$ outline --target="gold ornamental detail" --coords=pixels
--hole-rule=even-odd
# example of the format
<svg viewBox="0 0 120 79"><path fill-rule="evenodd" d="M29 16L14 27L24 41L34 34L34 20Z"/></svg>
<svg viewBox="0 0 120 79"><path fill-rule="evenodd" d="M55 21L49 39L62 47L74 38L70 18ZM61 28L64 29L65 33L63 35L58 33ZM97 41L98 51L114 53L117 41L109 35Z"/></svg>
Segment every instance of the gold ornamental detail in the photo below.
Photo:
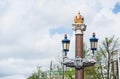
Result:
<svg viewBox="0 0 120 79"><path fill-rule="evenodd" d="M81 16L79 11L78 14L75 16L74 21L76 24L83 24L84 23L84 19L82 15Z"/></svg>

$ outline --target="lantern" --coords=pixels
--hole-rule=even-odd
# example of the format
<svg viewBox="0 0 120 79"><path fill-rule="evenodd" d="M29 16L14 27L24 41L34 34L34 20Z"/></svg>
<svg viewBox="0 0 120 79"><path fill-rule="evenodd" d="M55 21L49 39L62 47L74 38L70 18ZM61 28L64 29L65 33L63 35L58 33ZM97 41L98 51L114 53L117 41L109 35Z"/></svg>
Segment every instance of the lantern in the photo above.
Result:
<svg viewBox="0 0 120 79"><path fill-rule="evenodd" d="M66 56L68 51L69 51L70 40L68 39L67 38L67 34L65 34L65 36L63 40L62 41L63 51L65 52L65 56Z"/></svg>
<svg viewBox="0 0 120 79"><path fill-rule="evenodd" d="M94 51L98 50L97 49L98 38L95 37L95 33L94 32L92 38L90 38L91 49L94 55Z"/></svg>

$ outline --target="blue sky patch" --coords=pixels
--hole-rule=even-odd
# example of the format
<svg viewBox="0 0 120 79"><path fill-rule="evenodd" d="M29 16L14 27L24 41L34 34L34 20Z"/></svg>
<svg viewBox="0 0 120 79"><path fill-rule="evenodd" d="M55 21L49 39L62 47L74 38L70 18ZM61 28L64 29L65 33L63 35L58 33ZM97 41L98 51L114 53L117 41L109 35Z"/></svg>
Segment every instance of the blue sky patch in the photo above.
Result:
<svg viewBox="0 0 120 79"><path fill-rule="evenodd" d="M116 14L120 12L120 3L116 3L114 9L113 8L113 13L115 13Z"/></svg>
<svg viewBox="0 0 120 79"><path fill-rule="evenodd" d="M58 28L52 29L50 30L50 34L53 35L56 33L61 34L68 34L72 35L72 31L73 33L72 28L66 27L60 27ZM71 30L71 31L70 32L70 30Z"/></svg>

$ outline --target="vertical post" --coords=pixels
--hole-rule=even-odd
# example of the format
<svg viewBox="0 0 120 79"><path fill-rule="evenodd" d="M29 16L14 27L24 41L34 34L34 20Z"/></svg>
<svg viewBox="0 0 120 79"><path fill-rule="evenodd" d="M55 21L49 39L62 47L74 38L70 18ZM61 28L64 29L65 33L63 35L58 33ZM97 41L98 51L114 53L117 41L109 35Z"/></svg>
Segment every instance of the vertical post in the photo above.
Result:
<svg viewBox="0 0 120 79"><path fill-rule="evenodd" d="M67 56L67 52L69 51L69 45L70 41L71 40L67 39L67 35L66 33L63 41L62 39L63 49L63 63L64 61L64 60ZM65 71L64 64L63 65L63 74L62 78L64 79L66 77L64 75Z"/></svg>
<svg viewBox="0 0 120 79"><path fill-rule="evenodd" d="M83 58L83 34L75 34L75 57L78 57ZM84 68L82 69L77 69L76 67L75 72L75 79L84 79Z"/></svg>
<svg viewBox="0 0 120 79"><path fill-rule="evenodd" d="M77 57L84 58L83 51L83 31L85 31L86 27L86 25L84 24L73 24L73 29L75 32L75 57ZM80 69L76 68L75 71L75 79L84 79L84 68Z"/></svg>
<svg viewBox="0 0 120 79"><path fill-rule="evenodd" d="M119 55L120 55L118 51L118 78L119 79L120 79L120 56Z"/></svg>
<svg viewBox="0 0 120 79"><path fill-rule="evenodd" d="M84 23L84 19L82 15L81 16L79 11L78 13L79 14L75 16L74 20L74 24L72 24L72 28L75 32L75 57L78 57L83 58L83 31L87 30L86 29L86 25ZM84 68L80 69L79 68L75 68L75 79L84 79Z"/></svg>
<svg viewBox="0 0 120 79"><path fill-rule="evenodd" d="M64 79L64 64L63 66L63 70L62 79Z"/></svg>
<svg viewBox="0 0 120 79"><path fill-rule="evenodd" d="M63 70L62 79L64 79L64 75L65 71L64 64L62 64L63 66ZM66 56L66 50L63 54L63 61L64 63L64 59ZM64 55L64 53L65 53L65 54Z"/></svg>
<svg viewBox="0 0 120 79"><path fill-rule="evenodd" d="M49 76L50 74L50 79L52 79L51 74L52 70L52 66L53 64L51 60L50 67L50 72Z"/></svg>

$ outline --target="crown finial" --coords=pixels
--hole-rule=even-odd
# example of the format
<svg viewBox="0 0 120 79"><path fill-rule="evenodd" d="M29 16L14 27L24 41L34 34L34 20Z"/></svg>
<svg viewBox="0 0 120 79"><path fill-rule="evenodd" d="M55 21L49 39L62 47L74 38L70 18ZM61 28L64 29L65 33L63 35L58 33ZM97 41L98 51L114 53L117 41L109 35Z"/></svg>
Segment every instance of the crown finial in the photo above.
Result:
<svg viewBox="0 0 120 79"><path fill-rule="evenodd" d="M80 15L80 10L76 16L75 15L74 22L77 24L82 24L84 21L84 19L82 15Z"/></svg>

